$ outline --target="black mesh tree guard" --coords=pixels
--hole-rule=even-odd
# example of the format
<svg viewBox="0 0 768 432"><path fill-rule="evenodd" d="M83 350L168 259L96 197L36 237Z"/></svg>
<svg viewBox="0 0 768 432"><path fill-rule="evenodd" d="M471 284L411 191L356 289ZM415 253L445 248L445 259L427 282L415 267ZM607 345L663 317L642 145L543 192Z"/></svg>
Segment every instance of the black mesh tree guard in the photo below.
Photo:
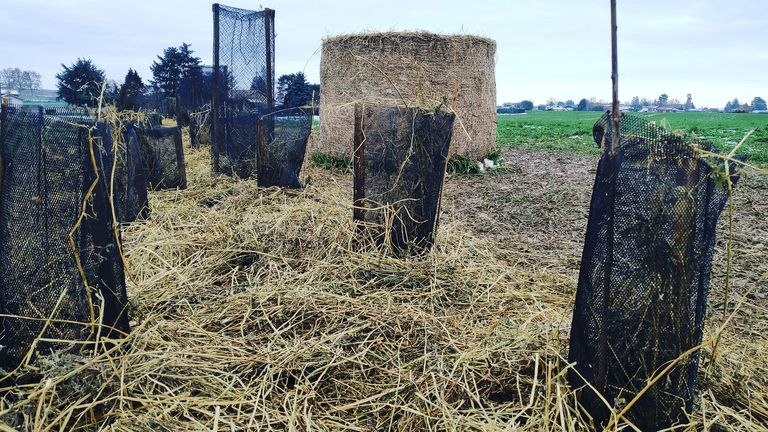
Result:
<svg viewBox="0 0 768 432"><path fill-rule="evenodd" d="M162 93L154 90L153 92L141 95L136 103L140 111L151 113L157 113L161 119L164 117L172 117L175 113L176 99L168 97Z"/></svg>
<svg viewBox="0 0 768 432"><path fill-rule="evenodd" d="M110 157L86 113L70 110L26 112L3 106L0 143L3 159L0 193L0 298L2 345L0 349L0 366L8 373L26 359L28 352L45 352L51 349L83 347L81 342L94 339L95 335L116 336L129 330L123 264L120 248L120 237L111 215L105 163L109 163ZM99 330L99 316L104 317Z"/></svg>
<svg viewBox="0 0 768 432"><path fill-rule="evenodd" d="M187 185L186 180L186 170L181 133L179 127L158 127L150 129L136 128L135 132L141 151L141 156L144 163L146 181L150 189L159 190L176 188L185 189Z"/></svg>
<svg viewBox="0 0 768 432"><path fill-rule="evenodd" d="M438 222L445 171L455 115L451 113L392 107L373 107L356 105L354 135L354 217L363 231L370 234L380 244L384 244L399 252L423 253L431 248Z"/></svg>
<svg viewBox="0 0 768 432"><path fill-rule="evenodd" d="M311 133L313 117L311 108L292 108L283 110L261 117L258 124L258 155L257 159L258 169L257 181L259 186L266 187L276 186L287 188L301 188L299 174L305 157L308 139Z"/></svg>
<svg viewBox="0 0 768 432"><path fill-rule="evenodd" d="M110 161L106 167L107 178L116 215L119 222L132 222L138 219L144 219L148 217L149 211L146 174L140 148L134 128L130 126L119 132L119 137L115 140L111 128L106 125L100 125L100 133L104 140L104 146Z"/></svg>
<svg viewBox="0 0 768 432"><path fill-rule="evenodd" d="M177 122L178 126L191 126L191 115L200 111L205 107L210 108L213 88L213 67L209 66L199 66L190 70L190 71L180 78L176 94Z"/></svg>
<svg viewBox="0 0 768 432"><path fill-rule="evenodd" d="M145 114L146 120L145 122L147 126L151 128L158 127L162 127L163 115L157 112L149 112Z"/></svg>
<svg viewBox="0 0 768 432"><path fill-rule="evenodd" d="M611 411L584 382L582 377L610 403L620 407L633 399L646 385L651 377L688 350L701 343L717 220L727 200L727 188L722 180L724 175L715 162L702 161L695 148L713 149L707 142L670 133L641 118L624 114L621 123L621 141L617 147L611 141L611 117L606 113L594 126L594 138L603 148L593 191L570 339L570 361L577 363L569 378L574 387L581 387L580 402L600 426L605 426ZM692 409L698 356L697 352L684 359L644 394L630 410L627 418L642 430L658 430L686 420L685 413Z"/></svg>
<svg viewBox="0 0 768 432"><path fill-rule="evenodd" d="M274 102L274 10L253 11L213 4L214 33L213 70L212 171L244 178L257 175L257 124L259 115L270 112Z"/></svg>
<svg viewBox="0 0 768 432"><path fill-rule="evenodd" d="M212 116L211 113L210 105L205 105L207 106L200 107L198 111L190 112L189 115L189 124L190 146L195 149L207 145L211 145Z"/></svg>

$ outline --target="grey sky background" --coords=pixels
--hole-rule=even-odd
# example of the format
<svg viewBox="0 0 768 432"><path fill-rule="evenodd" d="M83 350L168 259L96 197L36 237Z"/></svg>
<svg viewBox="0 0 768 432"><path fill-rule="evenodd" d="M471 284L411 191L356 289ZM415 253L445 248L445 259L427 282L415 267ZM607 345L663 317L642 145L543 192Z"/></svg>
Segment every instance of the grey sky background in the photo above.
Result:
<svg viewBox="0 0 768 432"><path fill-rule="evenodd" d="M311 82L318 82L321 38L349 32L423 30L441 33L477 34L497 41L496 75L498 103L528 99L540 104L551 98L562 100L594 97L605 100L610 98L609 0L503 0L471 1L451 0L307 1L229 0L223 4L250 9L271 8L276 10L276 74L304 71ZM688 92L697 106L721 107L733 97L748 103L754 96L768 97L768 0L619 0L619 51L621 100L628 100L635 95L655 98L662 93L683 100ZM129 67L136 69L147 83L151 77L149 66L165 47L189 43L206 65L212 62L212 23L211 2L202 0L0 0L0 67L18 67L37 71L43 75L43 88L55 88L55 74L61 70L61 63L71 64L79 57L90 58L113 79L121 83Z"/></svg>

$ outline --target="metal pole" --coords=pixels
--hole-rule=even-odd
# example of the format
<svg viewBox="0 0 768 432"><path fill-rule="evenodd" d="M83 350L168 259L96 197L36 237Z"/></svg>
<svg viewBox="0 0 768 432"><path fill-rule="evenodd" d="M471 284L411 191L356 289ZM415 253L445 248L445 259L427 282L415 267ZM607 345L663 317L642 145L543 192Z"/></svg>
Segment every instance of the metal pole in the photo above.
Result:
<svg viewBox="0 0 768 432"><path fill-rule="evenodd" d="M2 104L0 106L0 201L2 196L2 192L4 169L4 160L3 156L5 149L5 143L8 119L9 98L3 96L2 100Z"/></svg>
<svg viewBox="0 0 768 432"><path fill-rule="evenodd" d="M267 161L267 153L265 148L264 129L264 121L261 116L257 116L257 149L256 153L257 177L257 186L266 186L266 182L264 165Z"/></svg>
<svg viewBox="0 0 768 432"><path fill-rule="evenodd" d="M621 117L618 90L618 71L617 48L617 23L616 0L610 0L611 12L611 38L612 62L612 130L610 154L615 156L615 149L619 146L620 136L620 127Z"/></svg>
<svg viewBox="0 0 768 432"><path fill-rule="evenodd" d="M221 131L220 117L221 107L221 97L220 93L221 81L220 77L221 71L219 53L219 19L220 5L216 2L213 6L213 73L212 82L213 92L212 96L211 123L212 124L211 139L212 171L215 173L219 172L219 151Z"/></svg>
<svg viewBox="0 0 768 432"><path fill-rule="evenodd" d="M274 107L274 76L273 53L274 35L273 26L275 14L275 11L270 9L265 9L264 12L265 27L266 49L266 95L267 103L270 109Z"/></svg>

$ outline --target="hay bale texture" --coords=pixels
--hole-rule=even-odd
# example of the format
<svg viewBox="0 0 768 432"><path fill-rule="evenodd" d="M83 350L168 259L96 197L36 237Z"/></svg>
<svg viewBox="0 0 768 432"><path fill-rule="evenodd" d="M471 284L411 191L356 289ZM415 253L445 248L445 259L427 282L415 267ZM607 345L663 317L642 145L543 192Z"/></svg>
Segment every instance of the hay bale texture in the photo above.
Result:
<svg viewBox="0 0 768 432"><path fill-rule="evenodd" d="M496 128L495 41L486 38L464 35L450 36L420 32L416 33L373 33L346 35L327 38L323 41L320 74L322 94L320 108L321 135L312 152L341 157L352 157L354 103L361 103L433 107L443 104L456 113L450 155L462 155L479 160L495 150Z"/></svg>

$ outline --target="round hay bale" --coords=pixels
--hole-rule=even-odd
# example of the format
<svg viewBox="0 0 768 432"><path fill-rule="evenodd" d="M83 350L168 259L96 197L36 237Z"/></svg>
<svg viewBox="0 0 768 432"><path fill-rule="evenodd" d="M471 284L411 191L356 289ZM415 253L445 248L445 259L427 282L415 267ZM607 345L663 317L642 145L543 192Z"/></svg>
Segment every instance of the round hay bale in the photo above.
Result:
<svg viewBox="0 0 768 432"><path fill-rule="evenodd" d="M409 33L373 33L346 35L327 38L323 41L320 71L321 89L320 118L320 139L312 152L351 158L352 147L354 108L355 103L402 105L432 108L441 105L456 113L449 155L461 155L479 160L495 150L496 128L495 42L487 38L464 35L451 36L420 32Z"/></svg>

